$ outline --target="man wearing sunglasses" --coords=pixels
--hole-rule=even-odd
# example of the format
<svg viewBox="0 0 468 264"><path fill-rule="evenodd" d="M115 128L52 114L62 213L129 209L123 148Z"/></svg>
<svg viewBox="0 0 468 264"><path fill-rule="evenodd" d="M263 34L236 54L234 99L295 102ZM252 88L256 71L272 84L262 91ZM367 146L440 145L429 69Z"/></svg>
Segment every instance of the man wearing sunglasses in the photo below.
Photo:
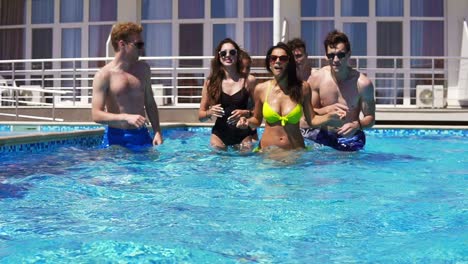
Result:
<svg viewBox="0 0 468 264"><path fill-rule="evenodd" d="M163 141L160 128L158 109L154 99L150 80L151 74L149 64L139 60L139 56L143 54L144 43L141 36L142 28L140 24L130 23L119 23L113 26L111 34L111 40L115 55L114 59L97 72L93 81L92 114L93 120L98 123L107 124L106 137L109 145L121 145L126 147L160 145ZM154 131L154 138L151 137L146 126L147 116Z"/></svg>
<svg viewBox="0 0 468 264"><path fill-rule="evenodd" d="M302 131L303 136L318 143L328 146L341 151L355 151L363 149L366 141L363 129L372 127L375 122L375 110L374 87L372 83L368 77L356 70L351 68L348 62L351 55L351 46L347 36L342 32L336 30L329 32L324 42L324 47L329 65L324 67L319 70L312 73L308 80L312 90L312 103L315 113L314 118L318 122L312 122L319 125L315 128L310 128L305 125L305 122L301 123ZM332 116L340 115L340 119L332 118Z"/></svg>
<svg viewBox="0 0 468 264"><path fill-rule="evenodd" d="M306 82L311 74L312 69L307 58L308 56L306 48L306 45L302 39L298 38L294 38L287 43L288 46L292 52L294 56L296 64L298 78Z"/></svg>

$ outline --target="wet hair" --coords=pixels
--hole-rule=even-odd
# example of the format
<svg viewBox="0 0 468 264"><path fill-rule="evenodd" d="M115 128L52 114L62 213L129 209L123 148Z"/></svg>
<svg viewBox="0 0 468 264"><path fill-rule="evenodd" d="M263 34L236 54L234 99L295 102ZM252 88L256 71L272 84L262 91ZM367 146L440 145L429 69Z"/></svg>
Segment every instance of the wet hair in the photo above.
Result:
<svg viewBox="0 0 468 264"><path fill-rule="evenodd" d="M210 74L208 77L209 82L207 88L208 100L210 104L214 104L219 103L220 98L222 90L222 82L225 77L224 67L220 61L220 56L219 51L220 53L221 48L224 44L228 43L232 44L237 51L238 55L240 52L240 48L237 43L233 40L229 38L225 38L219 43L214 52L214 57L211 61L211 69ZM239 63L239 54L236 63L236 70L240 75L241 71L241 63Z"/></svg>
<svg viewBox="0 0 468 264"><path fill-rule="evenodd" d="M329 47L336 48L336 47L339 43L343 43L344 44L346 48L346 52L352 51L351 50L351 45L348 38L346 34L335 29L327 34L326 39L325 37L324 43L325 53L327 52L327 48Z"/></svg>
<svg viewBox="0 0 468 264"><path fill-rule="evenodd" d="M307 53L306 46L305 42L301 39L299 38L295 38L291 40L287 43L287 44L289 48L293 51L296 49L301 48L303 49L305 53Z"/></svg>
<svg viewBox="0 0 468 264"><path fill-rule="evenodd" d="M276 45L271 47L267 52L265 60L265 66L267 70L271 73L270 64L270 56L274 49L283 49L286 53L288 57L288 62L286 72L288 78L288 82L287 93L291 98L294 101L298 103L302 101L302 81L297 77L296 64L294 56L291 50L286 44L282 42L278 42Z"/></svg>
<svg viewBox="0 0 468 264"><path fill-rule="evenodd" d="M111 41L114 51L118 51L118 41L122 40L127 41L128 41L129 37L134 34L140 34L143 30L142 26L138 24L131 22L126 22L124 23L119 23L115 24L112 28L111 35Z"/></svg>

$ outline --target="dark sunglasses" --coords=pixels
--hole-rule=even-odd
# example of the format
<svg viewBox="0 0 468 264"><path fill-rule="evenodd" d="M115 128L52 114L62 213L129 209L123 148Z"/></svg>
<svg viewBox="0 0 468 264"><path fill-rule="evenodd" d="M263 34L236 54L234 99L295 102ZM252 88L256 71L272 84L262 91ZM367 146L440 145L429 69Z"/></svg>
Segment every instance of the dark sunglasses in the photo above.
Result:
<svg viewBox="0 0 468 264"><path fill-rule="evenodd" d="M138 49L143 49L145 44L144 42L129 42L132 44Z"/></svg>
<svg viewBox="0 0 468 264"><path fill-rule="evenodd" d="M270 55L269 57L270 63L275 63L279 58L279 61L283 63L288 62L289 58L287 55L278 56L274 55Z"/></svg>
<svg viewBox="0 0 468 264"><path fill-rule="evenodd" d="M228 54L232 56L233 56L237 55L237 51L236 49L232 49L230 50L221 50L219 53L220 56L222 57L226 57L227 55Z"/></svg>
<svg viewBox="0 0 468 264"><path fill-rule="evenodd" d="M339 60L340 59L343 59L346 55L348 53L344 52L339 52L337 53L327 53L326 56L329 60L333 60L335 56L337 56Z"/></svg>

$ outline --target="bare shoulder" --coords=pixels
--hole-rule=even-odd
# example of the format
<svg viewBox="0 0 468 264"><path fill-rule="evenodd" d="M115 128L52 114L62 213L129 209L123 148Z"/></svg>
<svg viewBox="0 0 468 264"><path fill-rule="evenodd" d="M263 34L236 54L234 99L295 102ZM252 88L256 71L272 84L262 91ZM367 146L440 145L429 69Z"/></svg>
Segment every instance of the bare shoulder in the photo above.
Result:
<svg viewBox="0 0 468 264"><path fill-rule="evenodd" d="M111 68L110 64L108 64L106 65L97 71L94 77L94 81L97 82L97 81L101 82L105 82L105 81L110 79L111 73Z"/></svg>
<svg viewBox="0 0 468 264"><path fill-rule="evenodd" d="M260 96L260 98L263 98L265 93L266 89L268 86L270 82L271 81L266 81L261 83L260 83L255 86L254 94L257 96Z"/></svg>
<svg viewBox="0 0 468 264"><path fill-rule="evenodd" d="M373 89L373 85L371 80L364 74L359 72L358 85L362 91L363 90Z"/></svg>
<svg viewBox="0 0 468 264"><path fill-rule="evenodd" d="M319 88L320 84L329 73L329 69L325 68L327 67L321 67L323 68L313 70L312 69L311 74L307 81L308 85L313 89L315 89Z"/></svg>
<svg viewBox="0 0 468 264"><path fill-rule="evenodd" d="M247 78L247 82L251 83L255 83L256 81L256 77L250 74L249 74Z"/></svg>

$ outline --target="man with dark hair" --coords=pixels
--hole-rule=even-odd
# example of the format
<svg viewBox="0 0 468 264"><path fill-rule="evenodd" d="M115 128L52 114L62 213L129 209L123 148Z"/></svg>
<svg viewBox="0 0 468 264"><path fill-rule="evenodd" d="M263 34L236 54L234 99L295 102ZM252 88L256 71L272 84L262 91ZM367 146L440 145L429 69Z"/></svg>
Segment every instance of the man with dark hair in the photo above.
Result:
<svg viewBox="0 0 468 264"><path fill-rule="evenodd" d="M294 55L296 63L298 78L306 82L311 74L311 70L312 70L307 57L308 57L307 51L306 49L306 45L302 39L298 38L294 38L287 43L288 46Z"/></svg>
<svg viewBox="0 0 468 264"><path fill-rule="evenodd" d="M303 136L316 142L343 151L356 151L362 149L365 144L365 135L363 129L372 127L375 122L375 109L374 86L368 77L349 66L348 62L351 55L351 45L346 35L342 32L335 30L329 33L324 42L325 52L329 65L324 67L317 71L314 71L309 78L308 82L312 90L312 104L314 108L313 128L308 128L306 124L301 122ZM339 119L335 118L337 116L341 117Z"/></svg>
<svg viewBox="0 0 468 264"><path fill-rule="evenodd" d="M109 146L115 144L128 147L135 146L155 145L163 143L160 127L158 109L154 99L150 80L151 74L149 64L138 60L143 51L144 43L141 36L142 26L131 22L117 24L112 28L111 39L115 54L114 59L97 72L93 81L92 114L92 118L96 122L108 125L106 132ZM146 124L145 110L154 131L154 138L150 137Z"/></svg>

